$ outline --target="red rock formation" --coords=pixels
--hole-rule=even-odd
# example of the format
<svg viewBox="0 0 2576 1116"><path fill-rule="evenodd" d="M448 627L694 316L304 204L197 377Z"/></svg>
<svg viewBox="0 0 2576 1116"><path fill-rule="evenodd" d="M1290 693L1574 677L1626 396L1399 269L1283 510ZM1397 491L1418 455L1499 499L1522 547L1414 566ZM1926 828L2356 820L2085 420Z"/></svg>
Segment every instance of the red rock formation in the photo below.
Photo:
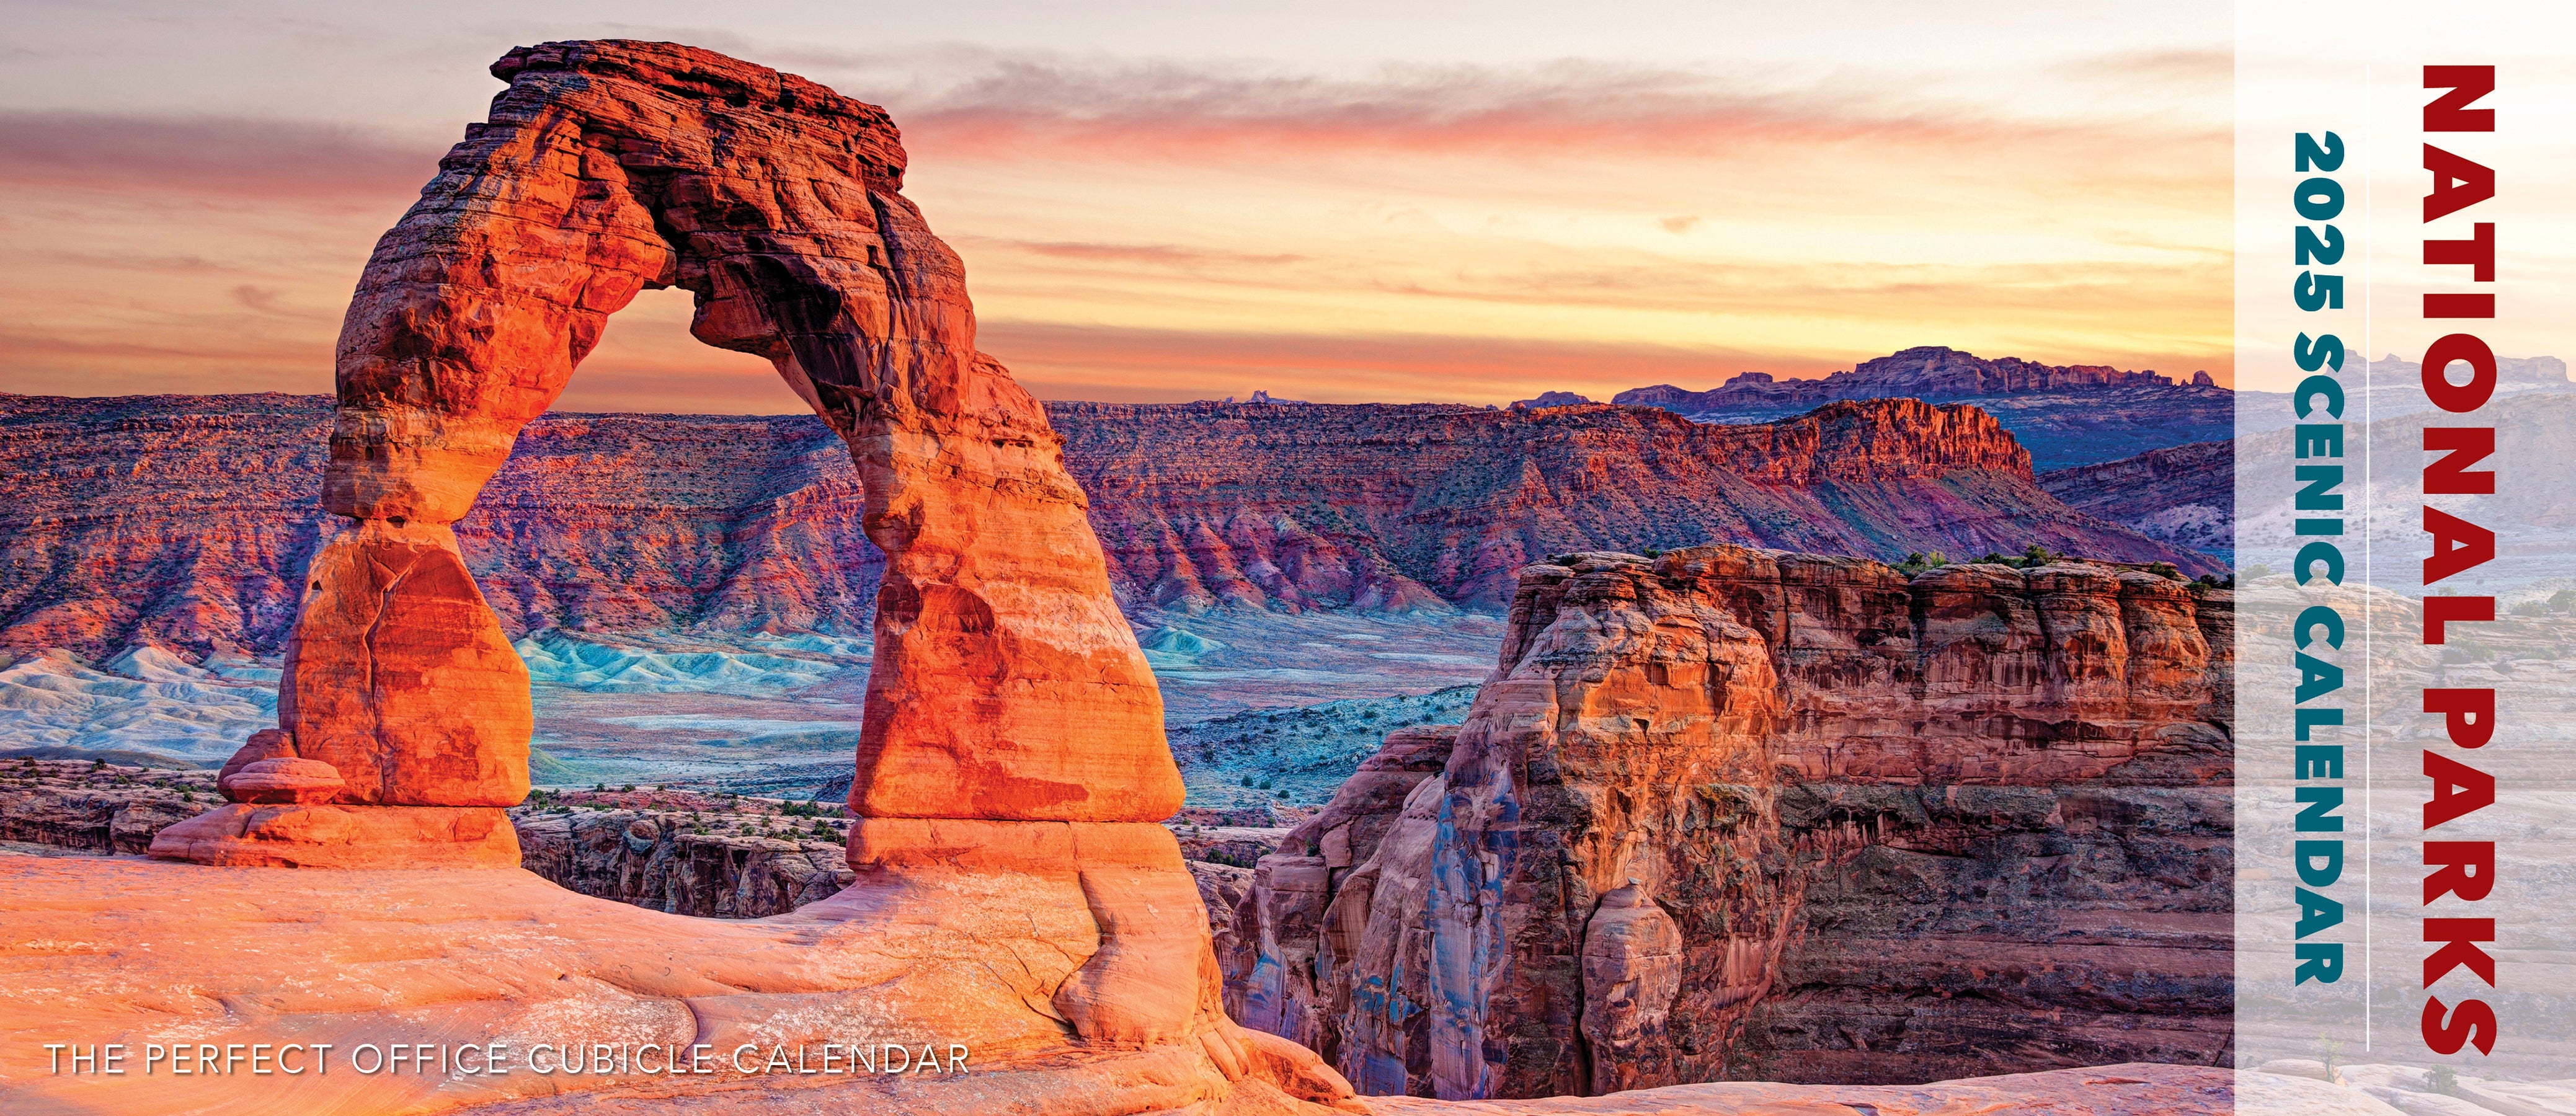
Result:
<svg viewBox="0 0 2576 1116"><path fill-rule="evenodd" d="M1138 603L1183 610L1231 604L1278 609L1508 607L1518 569L1558 553L1607 548L1673 548L1713 540L1806 551L1894 558L1911 551L2020 553L2029 545L2123 561L2170 561L2191 572L2217 572L2218 561L2065 508L2033 483L2028 454L1986 414L1973 408L1882 400L1833 404L1801 417L1755 426L1702 426L1647 408L1599 406L1516 411L1426 405L1369 407L1061 404L1053 408L1116 576Z"/></svg>
<svg viewBox="0 0 2576 1116"><path fill-rule="evenodd" d="M1160 704L1140 653L1112 605L1082 504L1040 407L993 362L977 353L961 265L899 194L905 157L884 112L800 79L675 46L569 43L512 52L493 71L512 83L370 260L343 334L326 508L363 521L455 523L506 457L521 426L553 402L611 314L647 286L681 285L700 295L693 333L711 344L765 356L852 448L866 494L861 523L888 557L854 807L875 816L1157 821L1179 805L1180 784L1159 738Z"/></svg>
<svg viewBox="0 0 2576 1116"><path fill-rule="evenodd" d="M270 758L247 763L236 773L225 777L221 788L226 796L242 803L259 805L328 803L342 794L347 786L336 770L328 764L297 758Z"/></svg>
<svg viewBox="0 0 2576 1116"><path fill-rule="evenodd" d="M1866 437L1821 439L1819 455L1866 454L1795 476L1755 469L1760 433L1695 426L1643 408L1577 407L1534 416L1455 406L1055 405L1047 413L1068 440L1066 465L1091 496L1090 523L1111 548L1111 583L1127 606L1193 609L1229 603L1275 610L1506 608L1517 566L1555 554L1721 541L1881 557L1938 549L1959 558L2042 543L2057 551L2216 570L2209 561L2056 502L1977 429L1883 426ZM542 628L620 632L860 631L870 625L883 555L841 509L861 499L859 477L840 438L813 416L548 415L532 421L455 536L469 568L511 636ZM138 639L197 654L272 654L284 646L307 565L330 531L315 516L332 413L328 400L273 396L70 399L0 396L0 461L19 499L0 509L0 644L108 655Z"/></svg>
<svg viewBox="0 0 2576 1116"><path fill-rule="evenodd" d="M338 411L322 503L360 524L317 556L286 663L278 732L247 746L222 784L240 803L160 832L154 855L211 865L516 867L521 852L503 811L527 792L528 682L449 533L508 455L521 426L551 403L610 315L648 284L693 289L701 340L765 356L849 446L863 486L862 526L886 557L847 838L852 885L808 910L866 922L971 926L980 965L1005 952L1037 986L979 1008L1065 1029L1089 1046L1178 1052L1177 1073L1214 1098L1249 1078L1329 1103L1349 1089L1305 1052L1242 1036L1225 1017L1207 918L1164 819L1182 800L1151 673L1112 598L1103 560L1042 409L976 350L961 266L899 193L904 156L884 112L795 77L668 43L568 42L514 50L492 68L510 87L450 154L418 204L378 243L340 338ZM336 802L307 799L337 779Z"/></svg>
<svg viewBox="0 0 2576 1116"><path fill-rule="evenodd" d="M468 573L451 532L442 524L371 521L325 545L310 567L303 612L288 643L279 695L279 718L285 745L298 758L330 764L346 784L341 802L389 805L506 807L518 804L529 792L528 747L533 724L528 672Z"/></svg>
<svg viewBox="0 0 2576 1116"><path fill-rule="evenodd" d="M523 855L505 810L492 807L362 806L298 803L275 805L236 803L161 830L148 847L151 856L219 866L321 868L518 868Z"/></svg>
<svg viewBox="0 0 2576 1116"><path fill-rule="evenodd" d="M814 416L546 415L526 426L510 460L454 534L470 571L511 637L546 628L611 632L817 630L856 634L870 626L883 556L845 512L862 498L847 446ZM197 654L274 655L284 649L315 552L339 531L318 508L334 408L328 397L242 396L75 399L0 396L0 462L18 499L0 509L0 642L14 647L62 647L102 659L137 641Z"/></svg>
<svg viewBox="0 0 2576 1116"><path fill-rule="evenodd" d="M2144 572L2081 564L1942 567L1909 580L1880 563L1715 546L1644 558L1592 553L1524 572L1501 659L1444 762L1392 809L1388 789L1359 780L1263 863L1234 931L1260 951L1239 997L1246 1022L1314 1045L1367 1092L1468 1097L1582 1093L1735 1077L1886 1082L2134 1058L2222 1063L2228 1044L2228 597ZM1421 756L1418 741L1391 739L1384 758Z"/></svg>

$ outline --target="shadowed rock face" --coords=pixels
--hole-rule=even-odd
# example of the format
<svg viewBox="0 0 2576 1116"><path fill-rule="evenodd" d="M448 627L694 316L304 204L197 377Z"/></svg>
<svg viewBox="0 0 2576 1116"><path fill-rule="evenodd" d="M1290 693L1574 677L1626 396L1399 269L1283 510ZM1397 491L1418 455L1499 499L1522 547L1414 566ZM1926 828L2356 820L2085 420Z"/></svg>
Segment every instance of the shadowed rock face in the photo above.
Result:
<svg viewBox="0 0 2576 1116"><path fill-rule="evenodd" d="M1909 579L1873 561L1708 546L1660 557L1589 553L1524 571L1501 664L1452 742L1398 733L1342 794L1262 861L1231 929L1249 953L1230 998L1247 1024L1300 1039L1334 1060L1363 1092L1466 1098L1590 1093L1720 1079L1893 1082L2135 1059L2213 1063L2229 1048L2229 597L2145 572L2082 564L1945 567Z"/></svg>
<svg viewBox="0 0 2576 1116"><path fill-rule="evenodd" d="M2119 460L2068 468L2037 475L2036 483L2075 509L2129 527L2152 538L2222 556L2233 553L2235 443L2231 440L2196 443L2156 450Z"/></svg>

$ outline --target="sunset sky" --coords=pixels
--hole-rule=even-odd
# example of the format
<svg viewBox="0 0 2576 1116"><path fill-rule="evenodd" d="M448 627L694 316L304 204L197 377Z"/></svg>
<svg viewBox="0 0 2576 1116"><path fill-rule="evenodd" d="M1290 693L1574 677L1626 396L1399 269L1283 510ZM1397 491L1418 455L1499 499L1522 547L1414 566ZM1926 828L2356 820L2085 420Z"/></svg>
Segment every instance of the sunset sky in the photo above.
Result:
<svg viewBox="0 0 2576 1116"><path fill-rule="evenodd" d="M2230 8L2092 3L1641 4L1320 2L1262 5L941 2L923 4L487 3L412 5L17 2L0 61L0 390L60 394L330 390L332 339L366 253L500 86L483 69L510 45L577 37L669 38L789 70L892 110L913 159L906 190L966 262L986 348L1045 398L1184 400L1268 391L1289 399L1501 402L1557 388L1595 396L1661 381L1706 388L1743 369L1813 376L1912 345L1942 344L1986 355L2230 376ZM801 407L763 363L688 338L688 295L662 290L620 314L560 405L583 410L791 411Z"/></svg>

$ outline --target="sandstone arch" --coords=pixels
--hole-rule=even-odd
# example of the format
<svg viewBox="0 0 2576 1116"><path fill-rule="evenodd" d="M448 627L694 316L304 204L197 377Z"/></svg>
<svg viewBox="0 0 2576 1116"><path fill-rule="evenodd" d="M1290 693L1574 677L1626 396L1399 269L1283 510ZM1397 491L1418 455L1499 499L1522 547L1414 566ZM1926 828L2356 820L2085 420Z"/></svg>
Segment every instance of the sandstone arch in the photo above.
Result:
<svg viewBox="0 0 2576 1116"><path fill-rule="evenodd" d="M521 426L553 402L612 314L646 287L682 286L697 297L693 334L713 345L762 355L849 444L867 486L862 529L889 555L852 806L864 816L1156 822L1178 809L1182 788L1162 739L1159 695L1109 592L1104 563L1042 410L997 362L977 352L961 264L900 193L906 156L884 111L804 80L681 46L607 41L514 49L492 71L510 84L372 256L345 321L336 362L340 405L324 502L332 512L395 532L455 522L501 463ZM996 751L1008 755L1008 791L976 778Z"/></svg>
<svg viewBox="0 0 2576 1116"><path fill-rule="evenodd" d="M491 69L509 84L369 259L337 348L338 406L323 502L353 524L319 554L288 655L278 729L255 737L225 773L233 806L163 832L155 855L217 863L322 866L518 863L504 808L525 796L531 716L527 676L459 558L449 525L464 516L525 423L553 403L611 315L646 287L682 286L697 297L693 333L710 344L763 355L848 444L865 483L862 529L887 555L853 788L851 858L862 879L814 917L937 921L1013 954L1028 1007L1099 1045L1196 1043L1231 1077L1255 1057L1224 1019L1204 910L1163 820L1183 801L1152 674L1112 598L1103 556L1043 411L997 362L977 351L961 265L900 192L906 155L885 112L802 79L675 44L602 41L514 49ZM1312 1056L1272 1052L1270 1061L1303 1067Z"/></svg>

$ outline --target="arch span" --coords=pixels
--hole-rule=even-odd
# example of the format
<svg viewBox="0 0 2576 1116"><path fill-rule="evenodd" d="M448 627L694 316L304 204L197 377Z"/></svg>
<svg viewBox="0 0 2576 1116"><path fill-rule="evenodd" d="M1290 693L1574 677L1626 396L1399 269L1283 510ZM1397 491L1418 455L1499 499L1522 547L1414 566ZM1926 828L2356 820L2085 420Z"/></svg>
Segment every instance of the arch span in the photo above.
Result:
<svg viewBox="0 0 2576 1116"><path fill-rule="evenodd" d="M521 427L555 400L611 315L649 285L691 289L699 339L766 357L848 444L863 481L862 529L886 553L851 801L854 885L790 918L860 926L829 941L947 934L994 955L936 961L991 973L1011 995L970 1005L906 1002L916 1024L962 1006L1014 1046L1066 1035L1112 1047L1179 1046L1180 1089L1207 1098L1256 1071L1316 1098L1350 1095L1309 1053L1243 1034L1226 1019L1205 909L1164 820L1183 800L1152 676L1111 595L1102 553L1043 411L997 362L977 352L961 266L900 193L904 154L884 112L794 77L672 43L563 42L513 50L492 71L510 83L372 255L343 325L325 506L355 522L319 553L288 653L278 728L253 737L218 781L235 804L161 831L153 854L205 863L323 867L518 866L515 832L501 809L525 796L531 715L527 675L461 560L451 528L504 460Z"/></svg>
<svg viewBox="0 0 2576 1116"><path fill-rule="evenodd" d="M325 506L361 525L333 547L358 572L454 545L445 533L502 463L522 425L553 403L612 315L647 287L679 286L695 294L694 335L711 345L761 355L847 441L865 483L862 529L887 555L851 805L862 816L1112 822L1161 821L1181 805L1181 783L1162 736L1160 696L1111 594L1100 549L1040 405L997 362L979 352L961 264L900 192L906 157L887 114L806 80L670 43L575 42L516 49L492 67L510 86L445 159L419 201L376 246L349 310L337 351L338 409ZM421 805L507 804L526 791L524 678L517 708L500 708L508 678L486 679L479 727L389 719L375 616L407 597L379 579L313 588L289 668L296 751L351 771L354 801ZM490 659L488 624L446 619L443 644L413 649ZM408 778L404 764L451 769L439 779ZM485 660L465 671L507 674L516 664Z"/></svg>

